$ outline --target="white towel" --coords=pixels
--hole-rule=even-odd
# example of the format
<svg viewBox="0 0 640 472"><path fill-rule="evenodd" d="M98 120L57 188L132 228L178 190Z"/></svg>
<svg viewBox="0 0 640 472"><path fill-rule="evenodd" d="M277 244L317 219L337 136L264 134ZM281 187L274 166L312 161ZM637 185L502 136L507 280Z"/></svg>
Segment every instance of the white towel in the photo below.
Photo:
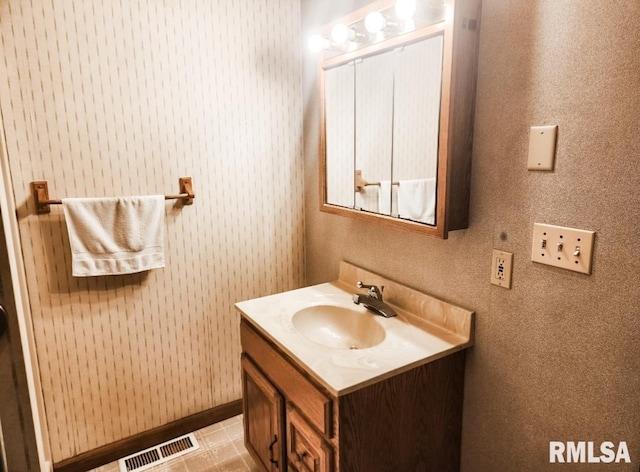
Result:
<svg viewBox="0 0 640 472"><path fill-rule="evenodd" d="M380 181L380 186L378 196L378 210L380 214L389 215L391 214L392 193L392 184L390 180Z"/></svg>
<svg viewBox="0 0 640 472"><path fill-rule="evenodd" d="M368 186L364 186L362 191L355 193L355 205L357 209L359 209L371 212L378 212L378 199L379 191L378 186L372 185Z"/></svg>
<svg viewBox="0 0 640 472"><path fill-rule="evenodd" d="M429 224L435 224L436 188L436 178L427 178L429 179L405 180L399 181L398 196L398 213L400 218L408 219Z"/></svg>
<svg viewBox="0 0 640 472"><path fill-rule="evenodd" d="M67 198L62 200L72 254L72 275L78 277L129 274L164 267L164 231L165 199L161 194L152 196L92 198Z"/></svg>
<svg viewBox="0 0 640 472"><path fill-rule="evenodd" d="M394 217L398 217L398 189L399 185L395 184L391 184L391 211L390 215Z"/></svg>

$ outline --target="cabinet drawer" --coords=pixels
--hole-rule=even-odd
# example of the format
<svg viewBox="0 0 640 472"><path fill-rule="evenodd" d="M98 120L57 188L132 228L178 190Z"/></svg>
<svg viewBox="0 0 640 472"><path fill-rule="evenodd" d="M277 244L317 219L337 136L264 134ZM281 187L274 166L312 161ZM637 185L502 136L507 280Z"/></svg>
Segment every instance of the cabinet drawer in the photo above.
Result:
<svg viewBox="0 0 640 472"><path fill-rule="evenodd" d="M243 319L241 325L241 339L243 350L263 371L289 401L297 405L309 420L311 424L330 437L332 436L332 402L330 397L322 392L294 366L280 354L259 334Z"/></svg>
<svg viewBox="0 0 640 472"><path fill-rule="evenodd" d="M295 408L287 404L286 422L287 426L287 455L288 463L299 472L333 472L333 449L304 419Z"/></svg>

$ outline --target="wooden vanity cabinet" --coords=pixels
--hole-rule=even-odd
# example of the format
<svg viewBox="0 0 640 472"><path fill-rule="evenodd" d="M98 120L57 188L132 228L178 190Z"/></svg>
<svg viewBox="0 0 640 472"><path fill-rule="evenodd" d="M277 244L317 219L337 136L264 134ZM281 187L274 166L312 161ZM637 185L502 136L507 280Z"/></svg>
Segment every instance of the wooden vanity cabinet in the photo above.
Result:
<svg viewBox="0 0 640 472"><path fill-rule="evenodd" d="M464 351L459 351L344 395L334 396L313 379L286 354L243 319L241 325L245 443L252 456L265 471L324 472L381 472L416 471L453 472L459 470L464 364Z"/></svg>

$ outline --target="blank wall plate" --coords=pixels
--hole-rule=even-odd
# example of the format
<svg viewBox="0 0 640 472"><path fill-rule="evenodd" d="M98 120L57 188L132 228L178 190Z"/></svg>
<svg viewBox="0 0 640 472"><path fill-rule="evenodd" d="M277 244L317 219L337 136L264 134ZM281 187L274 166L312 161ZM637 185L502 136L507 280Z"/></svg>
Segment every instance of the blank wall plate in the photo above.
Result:
<svg viewBox="0 0 640 472"><path fill-rule="evenodd" d="M555 152L558 125L550 125L548 126L535 126L530 129L529 147L528 164L527 168L530 170L543 170L548 171L553 170L554 166Z"/></svg>
<svg viewBox="0 0 640 472"><path fill-rule="evenodd" d="M512 271L513 261L513 253L504 252L500 250L494 249L492 255L492 264L491 283L498 286L509 289L511 288Z"/></svg>
<svg viewBox="0 0 640 472"><path fill-rule="evenodd" d="M535 223L533 232L532 255L532 261L587 274L591 273L593 251L595 232L592 231Z"/></svg>

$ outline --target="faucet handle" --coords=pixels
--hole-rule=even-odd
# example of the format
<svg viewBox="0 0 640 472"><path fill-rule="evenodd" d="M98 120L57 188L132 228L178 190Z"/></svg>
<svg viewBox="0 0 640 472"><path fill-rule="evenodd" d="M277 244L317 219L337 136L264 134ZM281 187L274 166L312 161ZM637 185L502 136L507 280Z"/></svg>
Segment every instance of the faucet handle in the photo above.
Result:
<svg viewBox="0 0 640 472"><path fill-rule="evenodd" d="M358 281L356 285L358 289L359 288L363 288L367 289L378 288L374 285L371 285L363 283L362 281Z"/></svg>
<svg viewBox="0 0 640 472"><path fill-rule="evenodd" d="M364 284L362 281L358 281L356 285L359 288L364 288L369 290L369 294L373 297L382 301L382 294L384 287L383 285L379 288L375 285Z"/></svg>

